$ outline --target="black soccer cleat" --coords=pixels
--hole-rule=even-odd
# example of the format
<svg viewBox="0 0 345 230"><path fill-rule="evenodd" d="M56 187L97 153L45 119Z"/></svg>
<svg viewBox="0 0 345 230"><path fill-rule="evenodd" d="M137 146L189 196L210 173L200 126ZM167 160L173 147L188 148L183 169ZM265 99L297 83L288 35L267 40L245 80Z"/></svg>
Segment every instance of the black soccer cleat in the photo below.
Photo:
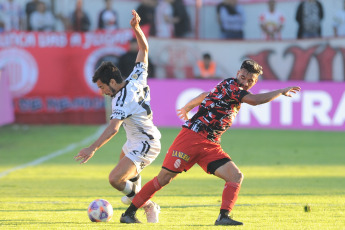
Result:
<svg viewBox="0 0 345 230"><path fill-rule="evenodd" d="M243 225L243 223L238 221L236 221L232 219L228 216L227 216L225 217L224 217L220 219L220 217L215 221L215 225L230 225L234 226L239 225Z"/></svg>
<svg viewBox="0 0 345 230"><path fill-rule="evenodd" d="M135 223L141 223L136 217L135 215L126 215L124 212L121 216L120 221L122 223L128 223L126 224Z"/></svg>

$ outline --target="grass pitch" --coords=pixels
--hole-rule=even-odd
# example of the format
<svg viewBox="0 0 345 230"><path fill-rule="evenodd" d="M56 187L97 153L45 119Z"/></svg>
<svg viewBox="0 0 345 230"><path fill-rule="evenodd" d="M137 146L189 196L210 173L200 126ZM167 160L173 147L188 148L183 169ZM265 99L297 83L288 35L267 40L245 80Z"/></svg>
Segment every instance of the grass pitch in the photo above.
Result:
<svg viewBox="0 0 345 230"><path fill-rule="evenodd" d="M156 224L128 225L119 223L119 217L126 208L120 201L122 194L111 187L108 182L108 174L116 164L125 138L123 130L107 144L99 150L87 164L81 165L72 159L83 146L78 146L79 142L97 131L97 126L13 126L0 127L0 223L0 229L216 229L345 229L345 149L344 132L283 131L273 130L243 130L233 129L224 134L222 140L223 149L228 152L245 176L237 203L232 213L234 219L245 222L243 227L227 227L213 226L219 211L224 181L213 176L205 174L199 166L195 166L187 173L182 173L170 184L156 194L153 200L161 206L160 222ZM107 223L93 223L89 221L86 210L90 202L97 198L103 198L109 201L114 209L113 219ZM162 152L155 162L142 172L143 183L153 178L159 171L166 152L179 130L160 128L162 135ZM72 149L56 157L31 166L27 164L62 149L69 145ZM138 218L146 223L143 211L138 211ZM304 207L309 204L311 212L305 212Z"/></svg>

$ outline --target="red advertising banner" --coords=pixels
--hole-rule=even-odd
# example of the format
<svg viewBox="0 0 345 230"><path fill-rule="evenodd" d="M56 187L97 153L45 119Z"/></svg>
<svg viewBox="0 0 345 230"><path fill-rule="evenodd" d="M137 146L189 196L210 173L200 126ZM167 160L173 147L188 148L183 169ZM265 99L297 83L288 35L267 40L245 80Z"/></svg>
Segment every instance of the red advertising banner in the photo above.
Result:
<svg viewBox="0 0 345 230"><path fill-rule="evenodd" d="M133 36L132 29L126 29L113 32L71 33L27 33L23 32L13 33L5 33L0 35L0 68L3 76L7 76L10 82L10 88L14 101L16 123L48 123L52 124L57 123L90 124L105 123L105 113L104 98L99 92L98 87L91 81L94 71L102 61L106 60L117 62L118 57L127 51L128 42Z"/></svg>

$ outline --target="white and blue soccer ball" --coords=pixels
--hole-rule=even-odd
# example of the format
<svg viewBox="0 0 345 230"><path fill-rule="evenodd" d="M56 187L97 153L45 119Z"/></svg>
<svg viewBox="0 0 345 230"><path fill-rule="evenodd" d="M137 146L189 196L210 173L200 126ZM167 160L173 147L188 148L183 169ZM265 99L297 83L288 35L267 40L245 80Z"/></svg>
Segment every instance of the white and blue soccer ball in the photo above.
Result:
<svg viewBox="0 0 345 230"><path fill-rule="evenodd" d="M88 215L89 219L93 222L106 222L110 221L113 215L113 209L111 204L107 201L103 199L97 199L93 201L92 201L89 206L88 209Z"/></svg>

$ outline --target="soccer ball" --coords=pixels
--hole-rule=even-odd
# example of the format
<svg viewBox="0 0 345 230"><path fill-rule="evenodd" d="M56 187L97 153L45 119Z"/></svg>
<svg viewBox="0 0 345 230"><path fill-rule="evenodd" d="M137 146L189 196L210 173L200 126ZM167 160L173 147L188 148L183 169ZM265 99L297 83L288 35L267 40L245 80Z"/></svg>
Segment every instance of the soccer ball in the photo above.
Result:
<svg viewBox="0 0 345 230"><path fill-rule="evenodd" d="M110 203L107 201L103 199L97 199L93 201L92 201L89 206L88 209L88 215L89 219L93 222L109 222L113 215L113 209Z"/></svg>

